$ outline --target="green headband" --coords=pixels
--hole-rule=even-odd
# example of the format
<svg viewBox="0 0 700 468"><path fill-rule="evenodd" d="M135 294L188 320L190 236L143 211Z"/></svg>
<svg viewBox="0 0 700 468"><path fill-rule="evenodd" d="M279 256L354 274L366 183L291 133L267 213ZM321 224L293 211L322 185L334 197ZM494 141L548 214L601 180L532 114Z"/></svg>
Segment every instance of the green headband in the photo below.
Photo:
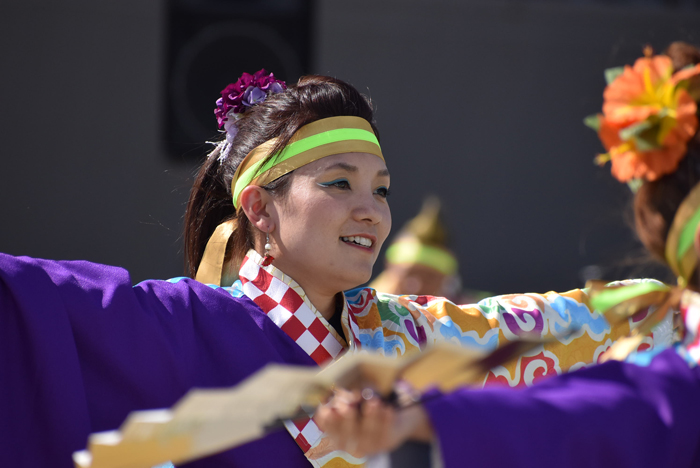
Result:
<svg viewBox="0 0 700 468"><path fill-rule="evenodd" d="M605 289L596 293L590 300L592 306L601 313L605 313L609 310L614 308L622 303L643 295L655 292L668 292L670 288L666 285L650 281L639 283L617 288Z"/></svg>
<svg viewBox="0 0 700 468"><path fill-rule="evenodd" d="M303 126L292 136L289 143L283 150L269 159L269 154L278 143L278 138L271 139L252 150L240 164L233 178L231 185L234 206L238 209L240 193L249 185L263 186L298 168L322 158L336 154L357 152L373 154L384 160L379 143L369 122L359 117L349 116L342 116L322 119Z"/></svg>
<svg viewBox="0 0 700 468"><path fill-rule="evenodd" d="M421 264L435 269L446 275L451 275L455 273L457 269L457 262L453 255L443 249L422 244L416 241L400 241L393 244L387 249L386 258L391 264Z"/></svg>
<svg viewBox="0 0 700 468"><path fill-rule="evenodd" d="M678 278L680 285L686 286L698 263L698 258L694 248L694 241L700 220L700 182L689 193L678 208L667 238L665 255L667 262Z"/></svg>

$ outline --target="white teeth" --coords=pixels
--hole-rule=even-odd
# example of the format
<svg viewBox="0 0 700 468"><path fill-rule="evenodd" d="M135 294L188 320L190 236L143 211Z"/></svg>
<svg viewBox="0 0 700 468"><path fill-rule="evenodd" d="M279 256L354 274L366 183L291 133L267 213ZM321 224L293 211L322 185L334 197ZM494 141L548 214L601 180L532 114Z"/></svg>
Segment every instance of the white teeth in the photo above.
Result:
<svg viewBox="0 0 700 468"><path fill-rule="evenodd" d="M366 247L371 247L373 243L370 239L364 237L356 236L352 236L348 237L341 237L341 239L345 242L349 242L357 244Z"/></svg>

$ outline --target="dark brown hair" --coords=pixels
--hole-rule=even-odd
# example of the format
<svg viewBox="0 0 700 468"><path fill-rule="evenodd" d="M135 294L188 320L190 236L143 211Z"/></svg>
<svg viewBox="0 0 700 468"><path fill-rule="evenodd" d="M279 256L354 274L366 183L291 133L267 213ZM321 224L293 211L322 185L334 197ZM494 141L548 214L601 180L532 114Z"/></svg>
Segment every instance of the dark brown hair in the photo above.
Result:
<svg viewBox="0 0 700 468"><path fill-rule="evenodd" d="M675 215L681 203L691 190L700 180L700 138L697 133L688 143L686 155L679 165L675 172L664 176L652 182L645 182L635 195L634 204L635 224L637 233L641 241L654 256L665 263L665 250L666 240ZM688 44L681 42L676 42L671 44L665 52L671 59L674 67L674 72L691 65L700 63L700 50Z"/></svg>
<svg viewBox="0 0 700 468"><path fill-rule="evenodd" d="M325 118L339 116L355 116L363 118L371 124L375 133L379 139L370 100L349 84L331 77L313 75L303 77L284 92L269 96L266 101L249 109L237 123L238 131L225 158L220 162L218 149L211 153L200 168L191 191L185 216L184 232L186 269L189 276L194 278L198 266L202 258L207 241L219 224L233 218L237 219L238 227L229 242L227 258L239 263L247 251L253 247L254 235L252 228L242 209L236 211L232 203L231 182L236 169L249 152L261 144L278 136L280 141L271 153L271 157L285 147L295 132L304 125ZM289 173L263 187L276 196L284 196L289 184Z"/></svg>

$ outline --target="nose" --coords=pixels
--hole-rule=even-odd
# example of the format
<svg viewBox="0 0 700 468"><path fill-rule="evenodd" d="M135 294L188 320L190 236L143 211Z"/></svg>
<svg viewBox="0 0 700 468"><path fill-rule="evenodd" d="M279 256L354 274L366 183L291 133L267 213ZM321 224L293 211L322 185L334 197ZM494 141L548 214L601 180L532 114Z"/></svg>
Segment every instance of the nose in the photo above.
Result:
<svg viewBox="0 0 700 468"><path fill-rule="evenodd" d="M389 208L386 202L378 198L372 191L368 191L358 196L353 211L353 217L358 221L364 222L373 225L377 225L383 221L387 221L387 216L390 220Z"/></svg>

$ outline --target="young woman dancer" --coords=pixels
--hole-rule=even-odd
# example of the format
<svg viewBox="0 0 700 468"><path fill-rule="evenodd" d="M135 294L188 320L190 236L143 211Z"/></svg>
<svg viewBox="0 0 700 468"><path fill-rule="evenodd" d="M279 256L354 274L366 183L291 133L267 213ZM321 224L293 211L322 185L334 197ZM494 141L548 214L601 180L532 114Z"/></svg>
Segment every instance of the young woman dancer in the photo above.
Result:
<svg viewBox="0 0 700 468"><path fill-rule="evenodd" d="M626 362L613 361L543 381L518 392L501 388L477 390L461 389L443 396L436 391L424 396L424 403L398 412L374 399L358 406L359 396L345 393L317 411L317 421L341 447L363 455L388 450L408 439L438 442L445 468L469 465L473 467L502 466L525 467L557 466L576 467L700 467L700 279L696 271L700 250L700 137L698 133L697 102L700 98L700 50L683 43L673 43L664 55L652 56L650 51L632 66L614 72L618 75L606 88L603 114L593 119L608 153L598 161L611 160L613 176L638 188L634 204L637 233L651 253L664 260L678 277L679 287L635 286L615 290L621 297L607 301L622 308L653 299L662 307L678 307L683 318L678 331L682 340L672 346L629 355Z"/></svg>
<svg viewBox="0 0 700 468"><path fill-rule="evenodd" d="M215 113L227 135L206 160L193 187L186 217L186 251L192 278L143 282L133 287L126 270L84 262L64 262L0 255L0 450L8 466L71 466L70 454L85 447L88 433L118 428L131 410L169 407L192 387L231 387L270 362L315 366L336 358L342 351L371 350L394 357L443 339L490 350L523 334L555 338L508 368L495 369L483 383L499 382L515 386L595 362L616 338L630 332L629 322L613 328L592 311L585 292L511 295L488 299L474 306L458 306L438 297L386 296L367 288L350 290L367 281L392 222L387 201L390 181L369 101L348 84L330 77L308 76L289 88L266 71L244 76L223 91ZM312 420L289 422L286 430L208 459L205 466L354 466L363 464L363 458L335 449Z"/></svg>

